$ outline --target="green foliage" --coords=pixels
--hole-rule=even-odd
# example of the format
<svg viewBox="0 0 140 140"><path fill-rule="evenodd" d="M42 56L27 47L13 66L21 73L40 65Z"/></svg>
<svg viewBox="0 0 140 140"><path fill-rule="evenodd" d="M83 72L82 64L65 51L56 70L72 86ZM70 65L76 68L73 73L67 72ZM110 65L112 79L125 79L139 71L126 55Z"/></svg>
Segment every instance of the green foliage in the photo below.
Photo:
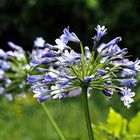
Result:
<svg viewBox="0 0 140 140"><path fill-rule="evenodd" d="M86 3L87 1L87 6L91 8L95 8L98 7L98 0L87 0Z"/></svg>
<svg viewBox="0 0 140 140"><path fill-rule="evenodd" d="M11 103L5 100L1 100L0 105L0 123L1 127L0 132L0 140L11 140L11 136L13 140L59 140L59 136L57 134L54 130L52 126L41 107L39 103L32 99L32 94L29 98L29 95L26 99L24 98L19 98L15 99L15 102L11 102ZM76 99L67 99L62 101L56 100L49 101L46 103L48 108L55 120L67 139L74 140L84 140L87 138L86 131L86 127L82 115L84 115L82 112L80 101L78 98L74 98Z"/></svg>
<svg viewBox="0 0 140 140"><path fill-rule="evenodd" d="M139 0L132 0L134 1L126 0L122 1L122 0L115 1L111 0L105 1L107 0L54 0L56 1L48 0L41 1L39 0L0 0L0 45L5 48L8 40L10 40L30 50L32 49L33 40L38 36L43 36L47 42L53 42L54 38L62 33L62 28L69 26L80 38L86 42L90 42L90 39L93 34L94 27L98 24L104 25L108 27L110 32L109 37L106 41L107 41L115 37L116 34L123 37L128 41L122 42L121 46L128 47L131 51L130 55L136 54L135 58L137 58L140 53L140 49L137 49L137 46L139 46L139 39L140 29L138 28L140 24L139 12L140 6ZM92 45L92 42L89 44Z"/></svg>
<svg viewBox="0 0 140 140"><path fill-rule="evenodd" d="M0 132L0 139L11 140L11 136L15 140L39 140L37 139L44 140L55 140L59 139L58 135L57 135L41 107L34 99L33 101L32 94L25 99L20 97L15 98L15 102L9 102L3 99L0 100L0 123L1 127ZM100 102L95 103L94 101L98 99L96 97L89 99L89 103L91 114L91 119L94 125L93 127L96 139L100 138L100 140L139 140L140 128L139 129L140 117L140 112L135 116L129 120L125 118L120 114L115 111L111 107L108 113L105 113L108 107L104 104L104 108L98 104ZM83 114L79 97L78 97L72 99L70 98L62 101L58 100L52 100L47 102L47 107L50 111L55 120L62 131L67 140L85 140L87 137L86 128L83 117Z"/></svg>
<svg viewBox="0 0 140 140"><path fill-rule="evenodd" d="M138 114L130 121L129 126L129 134L130 134L133 135L131 134L140 135L140 128L138 124L140 123L140 112L138 112Z"/></svg>
<svg viewBox="0 0 140 140"><path fill-rule="evenodd" d="M109 129L109 133L113 134L114 136L118 138L119 137L122 135L125 135L126 133L126 127L127 123L126 119L125 119L118 113L117 113L112 109L110 109L109 115L107 121L107 126L106 127L108 131Z"/></svg>
<svg viewBox="0 0 140 140"><path fill-rule="evenodd" d="M108 116L106 123L99 122L99 124L94 126L93 127L93 131L94 129L97 138L100 137L100 140L114 140L112 139L126 140L130 139L131 140L138 140L140 136L139 133L140 135L140 129L139 125L140 121L140 112L133 118L129 121L121 116L122 115L116 112L111 108L110 108Z"/></svg>

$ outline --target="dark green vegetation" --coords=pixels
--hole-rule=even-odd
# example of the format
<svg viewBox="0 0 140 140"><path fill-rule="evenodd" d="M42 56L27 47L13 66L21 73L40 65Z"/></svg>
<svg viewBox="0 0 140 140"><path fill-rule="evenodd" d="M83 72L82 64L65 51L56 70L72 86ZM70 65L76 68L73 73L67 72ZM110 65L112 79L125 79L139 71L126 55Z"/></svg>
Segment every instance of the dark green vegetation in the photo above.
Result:
<svg viewBox="0 0 140 140"><path fill-rule="evenodd" d="M10 40L26 48L27 49L31 50L33 45L33 40L38 36L43 36L47 42L51 42L62 33L62 29L65 27L70 26L70 29L76 33L81 40L87 43L92 46L91 38L95 31L94 30L97 24L104 25L108 28L108 38L104 41L108 41L112 39L117 36L122 36L123 40L120 44L123 48L126 47L129 49L129 55L135 55L134 58L138 57L140 53L140 49L138 49L140 42L139 44L140 27L139 29L140 21L140 13L138 12L140 8L140 0L116 0L118 1L111 0L105 1L107 0L53 0L55 1L49 0L42 0L44 1L36 0L0 0L0 46L4 48L7 47L6 44L7 41Z"/></svg>

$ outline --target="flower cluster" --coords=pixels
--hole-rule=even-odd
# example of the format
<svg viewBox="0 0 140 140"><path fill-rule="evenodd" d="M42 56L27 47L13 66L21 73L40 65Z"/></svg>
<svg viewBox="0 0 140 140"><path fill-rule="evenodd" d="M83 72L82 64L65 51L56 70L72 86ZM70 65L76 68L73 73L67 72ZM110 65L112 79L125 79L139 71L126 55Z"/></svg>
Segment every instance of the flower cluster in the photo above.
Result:
<svg viewBox="0 0 140 140"><path fill-rule="evenodd" d="M27 70L29 70L30 69L25 51L19 46L18 46L11 42L8 42L8 44L12 50L5 52L4 50L0 49L0 94L5 96L9 101L13 100L14 95L17 94L25 97L25 92L30 88L27 88L26 80Z"/></svg>
<svg viewBox="0 0 140 140"><path fill-rule="evenodd" d="M107 43L100 43L100 39L106 34L107 29L103 26L98 25L96 29L97 33L93 39L93 48L89 48L88 46L83 47L82 43L79 39L73 32L71 33L68 28L65 28L62 35L54 41L57 44L53 45L48 43L41 37L39 37L34 41L35 48L32 53L32 58L30 62L31 67L36 70L35 74L28 74L27 81L28 79L28 83L32 84L32 89L34 93L34 97L38 98L39 102L43 102L50 98L63 98L76 91L80 92L81 87L86 87L89 89L97 89L101 90L104 95L109 98L113 95L114 92L120 96L121 101L123 101L125 106L130 107L130 103L134 101L132 98L135 94L134 92L131 92L131 88L136 85L136 81L134 77L136 73L140 71L140 60L133 61L129 61L126 56L127 52L127 48L121 49L117 44L122 40L121 37L117 37ZM68 45L70 41L74 42L80 45L81 53L76 52Z"/></svg>

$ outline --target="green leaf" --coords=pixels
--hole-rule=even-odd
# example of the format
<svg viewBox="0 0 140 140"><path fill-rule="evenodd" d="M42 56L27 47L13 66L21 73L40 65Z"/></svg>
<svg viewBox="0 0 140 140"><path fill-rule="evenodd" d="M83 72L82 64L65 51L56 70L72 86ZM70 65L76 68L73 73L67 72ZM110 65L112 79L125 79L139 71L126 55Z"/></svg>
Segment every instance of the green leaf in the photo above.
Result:
<svg viewBox="0 0 140 140"><path fill-rule="evenodd" d="M130 122L128 128L129 126L129 133L132 135L140 135L140 124L139 126L140 122L140 111Z"/></svg>
<svg viewBox="0 0 140 140"><path fill-rule="evenodd" d="M112 134L117 138L119 138L126 135L127 133L127 120L123 118L120 114L116 112L111 108L110 107L109 114L107 121L107 126L106 126L108 130L108 132Z"/></svg>
<svg viewBox="0 0 140 140"><path fill-rule="evenodd" d="M121 139L119 140L126 138L127 134L128 134L127 131L127 124L128 124L126 119L123 118L120 114L116 112L111 108L110 107L109 114L107 120L107 122L105 123L99 122L99 124L95 126L94 124L94 126L92 125L96 138L99 138L99 136L101 140L110 140Z"/></svg>

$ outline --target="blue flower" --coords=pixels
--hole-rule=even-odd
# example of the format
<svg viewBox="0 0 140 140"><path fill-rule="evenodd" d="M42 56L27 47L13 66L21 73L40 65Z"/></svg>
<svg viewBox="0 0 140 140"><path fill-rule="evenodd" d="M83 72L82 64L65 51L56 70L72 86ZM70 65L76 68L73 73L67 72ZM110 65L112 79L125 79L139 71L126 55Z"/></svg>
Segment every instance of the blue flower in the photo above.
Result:
<svg viewBox="0 0 140 140"><path fill-rule="evenodd" d="M51 52L45 52L47 53L43 54L41 58L48 57L56 57L61 56L61 53L59 52L49 51Z"/></svg>
<svg viewBox="0 0 140 140"><path fill-rule="evenodd" d="M27 79L28 83L31 83L29 84L35 83L43 79L44 76L42 75L28 75Z"/></svg>
<svg viewBox="0 0 140 140"><path fill-rule="evenodd" d="M62 51L70 48L67 46L67 42L66 42L62 39L61 38L57 38L55 41L56 45L52 45L48 43L45 44L45 47L50 50L54 51L58 51L58 50Z"/></svg>
<svg viewBox="0 0 140 140"><path fill-rule="evenodd" d="M89 85L92 80L92 78L88 76L84 77L84 83L87 85Z"/></svg>
<svg viewBox="0 0 140 140"><path fill-rule="evenodd" d="M140 60L136 59L138 60L136 60L133 62L131 61L126 64L126 67L133 70L138 71L136 72L140 71Z"/></svg>
<svg viewBox="0 0 140 140"><path fill-rule="evenodd" d="M47 96L39 97L38 100L39 102L43 102L49 99L50 97L51 99L51 95L45 95Z"/></svg>
<svg viewBox="0 0 140 140"><path fill-rule="evenodd" d="M56 59L55 58L51 58L51 57L46 59L44 55L45 55L44 52L45 54L45 50L41 51L43 50L37 50L33 51L31 56L32 58L31 62L30 60L30 65L32 66L36 66L42 64L50 64L56 61ZM48 52L46 49L46 54Z"/></svg>
<svg viewBox="0 0 140 140"><path fill-rule="evenodd" d="M123 101L125 106L127 106L128 109L130 107L130 103L134 102L134 99L131 98L135 96L135 93L130 91L132 90L126 87L122 88L120 88L121 97L121 101Z"/></svg>
<svg viewBox="0 0 140 140"><path fill-rule="evenodd" d="M3 94L5 90L3 87L0 87L0 94Z"/></svg>
<svg viewBox="0 0 140 140"><path fill-rule="evenodd" d="M88 46L87 45L84 49L85 53L85 57L87 61L89 60L91 56L91 52Z"/></svg>
<svg viewBox="0 0 140 140"><path fill-rule="evenodd" d="M136 81L134 77L139 70L140 72L140 60L133 61L129 61L125 56L127 53L127 48L122 49L117 45L122 39L121 37L117 37L107 43L98 44L100 40L106 33L107 29L103 26L98 25L96 29L97 34L94 38L94 47L92 50L87 46L84 47L82 43L79 39L74 33L70 33L68 29L64 28L64 33L60 37L55 40L56 45L52 45L47 42L43 48L36 48L32 53L32 58L30 63L32 67L36 70L37 75L31 75L27 77L28 82L32 84L32 89L35 94L34 97L38 98L39 102L43 102L51 98L55 99L56 98L62 99L73 94L79 95L81 89L85 86L87 87L89 92L93 89L101 90L105 96L111 98L114 92L119 92L121 95L121 100L125 103L123 104L129 107L129 105L134 100L130 98L134 96L129 88L131 88L136 85ZM81 53L75 51L68 45L68 41L78 42L81 49Z"/></svg>
<svg viewBox="0 0 140 140"><path fill-rule="evenodd" d="M45 76L45 77L43 82L47 84L52 83L57 81L57 79L58 75L52 72L48 72L50 73L46 73Z"/></svg>
<svg viewBox="0 0 140 140"><path fill-rule="evenodd" d="M95 36L96 40L100 40L107 32L106 33L107 29L106 30L105 26L96 25L98 26L94 29L97 31L97 35Z"/></svg>
<svg viewBox="0 0 140 140"><path fill-rule="evenodd" d="M116 44L122 40L122 38L120 37L116 37L116 38L107 43L105 48L109 46L115 45Z"/></svg>
<svg viewBox="0 0 140 140"><path fill-rule="evenodd" d="M37 37L35 41L34 42L34 46L39 48L43 48L45 44L45 40L41 37Z"/></svg>
<svg viewBox="0 0 140 140"><path fill-rule="evenodd" d="M9 42L8 43L8 44L11 48L11 50L6 52L1 49L0 50L0 85L0 92L4 92L3 96L4 96L10 101L12 101L14 97L19 95L23 95L24 92L28 92L30 90L28 86L24 83L26 83L25 77L27 73L27 72L30 68L30 66L28 64L27 55L23 49L19 46L14 44L15 43ZM13 93L14 90L14 95Z"/></svg>
<svg viewBox="0 0 140 140"><path fill-rule="evenodd" d="M105 70L101 69L97 69L97 72L101 75L105 75L106 74Z"/></svg>
<svg viewBox="0 0 140 140"><path fill-rule="evenodd" d="M105 26L96 25L98 26L94 29L97 31L97 35L96 35L92 38L93 40L94 45L93 48L95 51L97 49L97 45L102 37L108 32L106 32L107 28L106 30Z"/></svg>
<svg viewBox="0 0 140 140"><path fill-rule="evenodd" d="M23 51L22 47L19 46L14 44L13 42L9 41L8 44L13 50L20 52L24 52L24 49Z"/></svg>
<svg viewBox="0 0 140 140"><path fill-rule="evenodd" d="M110 98L112 96L113 92L111 89L105 89L101 92L103 92L103 94Z"/></svg>
<svg viewBox="0 0 140 140"><path fill-rule="evenodd" d="M117 79L117 81L121 83L123 85L129 88L133 87L134 85L135 87L137 82L136 79L132 78L130 79Z"/></svg>
<svg viewBox="0 0 140 140"><path fill-rule="evenodd" d="M58 83L60 84L60 88L62 88L72 83L70 82L75 79L73 78L63 77L58 79Z"/></svg>
<svg viewBox="0 0 140 140"><path fill-rule="evenodd" d="M113 85L112 84L112 82L110 81L105 81L104 85L107 86Z"/></svg>
<svg viewBox="0 0 140 140"><path fill-rule="evenodd" d="M64 93L54 95L53 98L54 99L58 98L61 99L65 98L68 94L70 92L62 92Z"/></svg>
<svg viewBox="0 0 140 140"><path fill-rule="evenodd" d="M55 45L52 45L48 43L46 43L45 46L47 49L56 51L57 49L58 51L58 47L55 47Z"/></svg>
<svg viewBox="0 0 140 140"><path fill-rule="evenodd" d="M71 91L68 93L68 97L73 97L79 95L80 95L81 91L81 88L77 88L79 89L75 89Z"/></svg>
<svg viewBox="0 0 140 140"><path fill-rule="evenodd" d="M32 91L35 93L33 97L34 97L38 98L43 96L48 95L50 94L50 90L47 89L49 88L46 88L43 84L37 83L32 86Z"/></svg>
<svg viewBox="0 0 140 140"><path fill-rule="evenodd" d="M0 60L0 69L5 71L11 68L11 64L8 62L4 60Z"/></svg>
<svg viewBox="0 0 140 140"><path fill-rule="evenodd" d="M73 50L70 51L70 52L67 50L66 49L62 55L62 57L59 57L57 58L61 64L66 64L64 65L72 66L73 64L73 63L77 62L75 61L81 58L81 55L77 53Z"/></svg>
<svg viewBox="0 0 140 140"><path fill-rule="evenodd" d="M1 49L0 50L0 58L7 59L8 58L8 54L4 51Z"/></svg>
<svg viewBox="0 0 140 140"><path fill-rule="evenodd" d="M30 65L32 66L36 66L42 63L42 54L44 50L36 49L38 50L33 50L31 56L32 60L31 58ZM44 60L44 59L43 58L43 60Z"/></svg>
<svg viewBox="0 0 140 140"><path fill-rule="evenodd" d="M61 35L60 39L64 41L66 44L68 41L72 41L78 43L80 42L79 38L77 37L75 33L72 32L71 34L69 31L70 30L66 28L63 30L64 34L62 35Z"/></svg>
<svg viewBox="0 0 140 140"><path fill-rule="evenodd" d="M136 76L136 72L137 71L126 68L123 68L122 71L121 76L124 77L131 76L129 77Z"/></svg>
<svg viewBox="0 0 140 140"><path fill-rule="evenodd" d="M54 44L54 47L62 51L70 48L66 45L66 42L62 39L57 39L55 40L56 44L55 46Z"/></svg>
<svg viewBox="0 0 140 140"><path fill-rule="evenodd" d="M114 55L112 54L117 53L121 51L120 47L116 44L115 45L111 45L108 50L108 53Z"/></svg>

